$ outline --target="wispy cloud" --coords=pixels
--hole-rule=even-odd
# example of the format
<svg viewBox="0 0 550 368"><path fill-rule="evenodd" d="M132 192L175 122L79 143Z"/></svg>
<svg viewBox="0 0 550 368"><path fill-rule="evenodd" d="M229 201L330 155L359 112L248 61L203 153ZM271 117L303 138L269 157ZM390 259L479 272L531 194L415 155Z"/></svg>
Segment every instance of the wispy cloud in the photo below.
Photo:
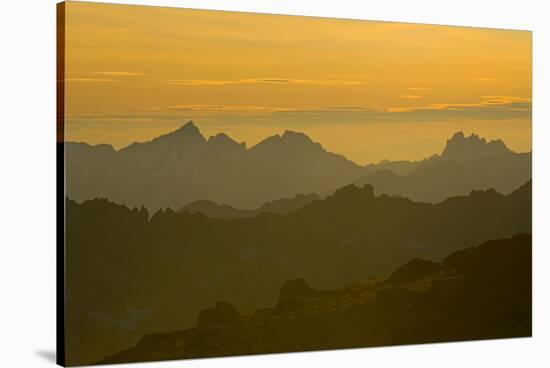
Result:
<svg viewBox="0 0 550 368"><path fill-rule="evenodd" d="M476 103L472 103L466 104L467 103L455 104L450 103L430 104L428 107L414 108L411 109L424 109L447 110L458 110L472 108L495 107L503 107L516 108L520 106L526 108L531 108L531 99L514 96L481 96L480 102Z"/></svg>
<svg viewBox="0 0 550 368"><path fill-rule="evenodd" d="M94 78L66 78L65 81L68 82L93 82L91 83L100 82L98 83L107 82L116 82L118 81L114 79Z"/></svg>
<svg viewBox="0 0 550 368"><path fill-rule="evenodd" d="M123 77L128 76L142 76L146 74L142 73L134 72L118 71L101 71L93 73L97 75L114 76L119 76Z"/></svg>
<svg viewBox="0 0 550 368"><path fill-rule="evenodd" d="M219 86L233 84L237 84L233 81L225 80L195 80L187 79L183 80L172 80L160 81L170 85L195 86Z"/></svg>
<svg viewBox="0 0 550 368"><path fill-rule="evenodd" d="M428 90L431 88L427 87L408 87L405 89L413 91L421 91Z"/></svg>
<svg viewBox="0 0 550 368"><path fill-rule="evenodd" d="M476 121L485 120L531 119L531 99L517 96L481 96L478 102L466 103L438 103L412 107L393 107L385 108L362 106L335 106L285 107L250 105L222 105L184 104L144 109L127 114L69 116L69 118L88 124L92 122L104 124L111 122L148 123L185 120L190 119L236 125L258 124L258 120L267 125L285 123L313 125L339 124L344 122L362 124L385 121L392 122L403 122L410 121L414 122L472 120Z"/></svg>
<svg viewBox="0 0 550 368"><path fill-rule="evenodd" d="M247 79L228 80L192 79L178 79L163 81L166 83L171 85L194 86L216 86L231 85L254 84L292 85L340 86L359 85L365 84L365 82L356 80L337 80L333 79L321 80L301 79L280 78L251 78Z"/></svg>
<svg viewBox="0 0 550 368"><path fill-rule="evenodd" d="M142 111L148 111L152 113L160 114L163 112L211 112L248 113L261 114L265 113L269 114L274 113L325 113L358 112L382 112L388 110L361 106L332 106L296 107L282 107L251 105L222 105L200 104L181 104L163 107L143 109Z"/></svg>
<svg viewBox="0 0 550 368"><path fill-rule="evenodd" d="M333 79L325 80L320 80L298 79L288 79L268 78L263 79L253 79L243 80L247 83L254 83L277 84L290 84L313 85L326 85L330 86L345 85L361 85L365 82L354 80L331 80Z"/></svg>
<svg viewBox="0 0 550 368"><path fill-rule="evenodd" d="M500 82L504 81L504 79L498 78L480 77L482 78L476 78L472 79L472 81L477 82Z"/></svg>
<svg viewBox="0 0 550 368"><path fill-rule="evenodd" d="M369 75L365 74L352 74L348 73L346 74L327 74L326 77L331 78L342 78L361 79L365 79L369 77Z"/></svg>
<svg viewBox="0 0 550 368"><path fill-rule="evenodd" d="M418 99L422 98L422 96L416 95L402 95L399 97L407 99Z"/></svg>
<svg viewBox="0 0 550 368"><path fill-rule="evenodd" d="M272 112L277 111L288 110L290 109L271 107L266 106L248 105L214 105L192 104L183 104L181 105L177 105L169 106L157 109L149 109L155 111L190 111L221 112Z"/></svg>
<svg viewBox="0 0 550 368"><path fill-rule="evenodd" d="M531 103L531 99L529 98L525 98L514 96L490 95L492 96L482 96L481 98L483 103L489 104L496 103L501 104L505 104L515 102L526 102Z"/></svg>

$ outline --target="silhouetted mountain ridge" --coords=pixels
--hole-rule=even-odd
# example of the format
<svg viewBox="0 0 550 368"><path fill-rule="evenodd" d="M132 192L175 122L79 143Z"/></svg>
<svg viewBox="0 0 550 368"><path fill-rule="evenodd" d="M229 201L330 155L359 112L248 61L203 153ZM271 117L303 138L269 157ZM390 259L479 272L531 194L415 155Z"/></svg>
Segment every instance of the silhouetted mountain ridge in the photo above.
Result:
<svg viewBox="0 0 550 368"><path fill-rule="evenodd" d="M221 151L227 150L231 150L242 151L246 149L246 145L244 142L240 143L237 142L224 133L220 133L215 135L208 138L208 143L209 145L217 148Z"/></svg>
<svg viewBox="0 0 550 368"><path fill-rule="evenodd" d="M80 143L66 143L67 159L66 179L69 197L79 201L103 196L131 206L143 205L153 211L164 207L179 208L182 204L204 199L240 209L252 209L279 198L293 197L301 193L325 193L353 182L361 185L368 183L375 185L376 192L408 197L418 201L437 202L451 196L467 194L470 190L493 188L506 195L531 177L531 153L512 153L501 140L488 141L474 134L467 137L461 132L456 133L447 143L442 153L417 162L403 161L386 161L361 167L339 154L329 152L303 133L287 130L282 134L269 137L250 148L231 139L227 134L221 133L206 139L193 122L188 122L175 131L142 143L134 143L117 151L106 145L92 146Z"/></svg>
<svg viewBox="0 0 550 368"><path fill-rule="evenodd" d="M200 213L208 217L222 219L230 220L239 218L252 217L256 216L262 213L268 213L281 215L285 215L297 210L306 205L314 201L321 200L317 194L313 193L308 195L300 194L292 198L283 198L265 203L259 208L252 210L248 210L238 209L228 205L220 205L208 200L202 200L194 201L180 208L177 212L180 213L184 212L195 213Z"/></svg>
<svg viewBox="0 0 550 368"><path fill-rule="evenodd" d="M531 153L516 153L508 149L501 140L487 141L475 134L465 137L464 132L457 132L448 141L441 155L434 155L424 160L416 162L402 162L393 166L388 161L381 165L377 171L374 166L368 169L372 172L356 181L357 185L371 184L376 188L376 194L384 193L390 195L402 196L418 201L434 203L439 202L451 196L464 195L473 190L477 190L493 188L502 194L507 194L532 177ZM391 170L395 166L398 170Z"/></svg>
<svg viewBox="0 0 550 368"><path fill-rule="evenodd" d="M352 185L342 188L324 200L316 200L286 215L263 213L257 216L226 221L186 212L178 213L169 209L156 211L152 214L145 208L128 208L108 200L88 200L80 203L67 199L66 212L67 245L66 253L67 261L67 292L71 295L68 321L67 340L72 342L71 355L67 357L71 364L84 364L133 344L139 338L151 331L168 331L177 326L189 326L204 306L213 304L220 300L230 301L240 312L249 313L263 306L275 304L279 295L277 290L286 280L303 279L323 289L335 288L374 276L388 275L400 265L413 258L435 261L456 250L492 239L502 238L531 231L531 182L504 196L493 190L471 192L468 196L452 197L438 204L416 203L409 199L374 195L372 186L358 187ZM305 288L297 287L297 298Z"/></svg>
<svg viewBox="0 0 550 368"><path fill-rule="evenodd" d="M513 152L500 140L494 140L487 142L485 138L481 138L476 134L472 133L469 137L465 137L464 132L457 132L448 141L440 157L445 160L450 160L458 162L465 162L482 157L511 154Z"/></svg>
<svg viewBox="0 0 550 368"><path fill-rule="evenodd" d="M221 133L206 139L193 122L189 122L177 130L143 143L134 143L117 151L113 150L104 155L104 148L97 146L87 146L87 150L81 149L78 143L66 142L68 196L80 201L97 197L105 197L132 207L142 204L153 211L163 207L179 208L181 204L203 199L226 204L242 209L257 208L267 202L282 198L293 197L299 194L320 192L352 182L363 174L363 168L340 155L329 152L304 134L287 130L281 135L271 136L248 149L244 143L238 143L225 134Z"/></svg>
<svg viewBox="0 0 550 368"><path fill-rule="evenodd" d="M264 308L250 314L240 315L230 303L219 302L212 308L201 310L195 327L180 331L145 335L135 346L103 359L100 363L110 363L268 353L453 341L532 336L531 271L531 235L521 234L508 239L491 240L478 246L453 253L440 263L415 258L399 268L390 277L376 279L337 290L320 290L312 288L302 279L291 280L283 285L276 308ZM462 260L458 263L449 261L457 258Z"/></svg>

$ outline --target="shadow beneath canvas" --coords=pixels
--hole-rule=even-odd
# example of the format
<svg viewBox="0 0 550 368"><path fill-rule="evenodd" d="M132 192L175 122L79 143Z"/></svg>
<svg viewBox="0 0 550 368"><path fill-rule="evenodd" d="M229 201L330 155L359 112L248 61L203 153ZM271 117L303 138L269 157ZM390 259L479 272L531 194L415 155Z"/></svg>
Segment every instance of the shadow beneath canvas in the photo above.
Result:
<svg viewBox="0 0 550 368"><path fill-rule="evenodd" d="M43 359L47 361L55 364L56 362L56 354L55 350L38 350L40 351L35 351L35 354Z"/></svg>

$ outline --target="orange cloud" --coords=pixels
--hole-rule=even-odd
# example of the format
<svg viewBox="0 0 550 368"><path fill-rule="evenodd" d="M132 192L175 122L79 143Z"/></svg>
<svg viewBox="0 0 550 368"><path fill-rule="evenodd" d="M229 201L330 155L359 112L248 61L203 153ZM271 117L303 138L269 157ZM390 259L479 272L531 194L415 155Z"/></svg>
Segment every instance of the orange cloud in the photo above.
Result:
<svg viewBox="0 0 550 368"><path fill-rule="evenodd" d="M498 78L490 78L485 77L481 78L476 78L472 79L472 81L477 82L499 82L504 81L504 79Z"/></svg>
<svg viewBox="0 0 550 368"><path fill-rule="evenodd" d="M94 74L98 75L115 76L139 76L146 75L143 73L134 72L114 71L103 71L99 72L95 72Z"/></svg>
<svg viewBox="0 0 550 368"><path fill-rule="evenodd" d="M265 84L288 85L315 85L320 86L324 85L329 86L335 86L358 85L365 84L361 81L351 80L322 80L300 79L278 78L251 78L249 79L227 80L197 80L193 79L189 80L188 79L182 80L169 80L165 83L173 85L198 86L220 86L225 85L248 84Z"/></svg>
<svg viewBox="0 0 550 368"><path fill-rule="evenodd" d="M67 82L111 82L116 82L118 81L113 79L93 78L68 78L64 80Z"/></svg>

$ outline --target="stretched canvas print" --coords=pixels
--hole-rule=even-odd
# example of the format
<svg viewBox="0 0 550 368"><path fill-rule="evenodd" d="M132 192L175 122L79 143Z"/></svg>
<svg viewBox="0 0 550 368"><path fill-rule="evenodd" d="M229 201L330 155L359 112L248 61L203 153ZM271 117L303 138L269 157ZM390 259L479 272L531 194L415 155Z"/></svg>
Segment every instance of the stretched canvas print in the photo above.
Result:
<svg viewBox="0 0 550 368"><path fill-rule="evenodd" d="M76 2L58 4L58 363L71 366L474 340L532 336L531 249L532 210L531 187L531 32L523 31L384 22Z"/></svg>

